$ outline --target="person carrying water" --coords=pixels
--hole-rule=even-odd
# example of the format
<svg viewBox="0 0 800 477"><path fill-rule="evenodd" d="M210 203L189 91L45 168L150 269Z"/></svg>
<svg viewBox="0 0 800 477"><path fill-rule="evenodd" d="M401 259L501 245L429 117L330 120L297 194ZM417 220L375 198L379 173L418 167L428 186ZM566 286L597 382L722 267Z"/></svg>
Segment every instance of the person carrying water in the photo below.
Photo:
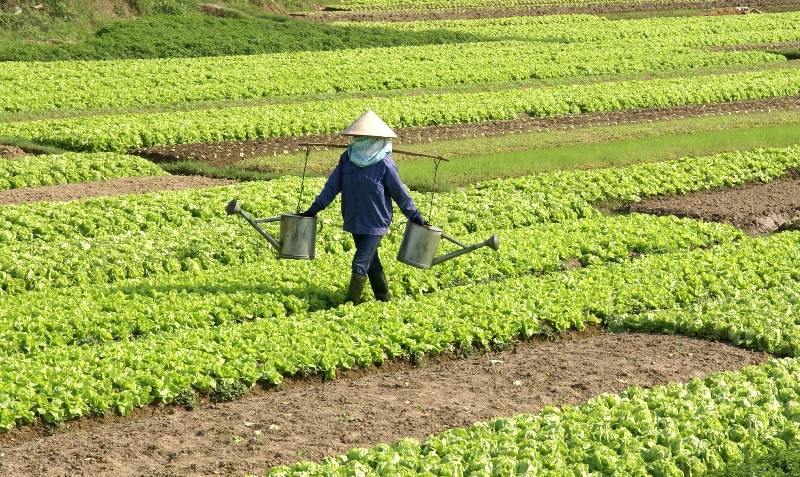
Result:
<svg viewBox="0 0 800 477"><path fill-rule="evenodd" d="M338 164L328 178L322 190L308 210L299 215L313 217L326 208L338 194L342 193L341 208L344 230L352 234L356 249L352 264L352 270L346 300L355 304L360 303L365 283L368 278L376 300L389 301L391 296L383 268L378 253L378 247L383 236L387 234L392 220L392 199L409 220L420 225L427 225L401 180L396 166L392 159L392 138L398 137L378 115L368 110L339 134L354 138L340 158Z"/></svg>

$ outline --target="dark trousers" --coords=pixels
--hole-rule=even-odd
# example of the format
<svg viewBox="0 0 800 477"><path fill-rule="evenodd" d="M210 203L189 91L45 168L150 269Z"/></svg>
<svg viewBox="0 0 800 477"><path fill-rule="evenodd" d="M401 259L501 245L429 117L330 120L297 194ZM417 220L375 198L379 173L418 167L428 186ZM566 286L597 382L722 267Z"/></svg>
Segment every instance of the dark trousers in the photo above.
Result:
<svg viewBox="0 0 800 477"><path fill-rule="evenodd" d="M352 273L361 276L366 276L370 273L374 273L382 271L383 267L380 261L377 250L382 237L379 235L369 235L353 234L353 237L356 249L352 264Z"/></svg>

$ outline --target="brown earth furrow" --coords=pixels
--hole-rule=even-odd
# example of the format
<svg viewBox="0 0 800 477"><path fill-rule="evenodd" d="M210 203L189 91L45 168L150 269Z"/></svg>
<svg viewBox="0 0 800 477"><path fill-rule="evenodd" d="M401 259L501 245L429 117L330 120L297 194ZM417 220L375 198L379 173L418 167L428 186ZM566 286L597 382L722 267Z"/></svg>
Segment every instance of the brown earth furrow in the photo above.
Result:
<svg viewBox="0 0 800 477"><path fill-rule="evenodd" d="M262 474L271 466L321 458L346 452L350 448L395 441L403 437L417 438L496 417L535 412L547 405L577 404L604 392L618 392L632 385L651 386L690 379L763 362L768 356L720 343L669 335L600 333L596 330L571 334L562 340L521 342L514 350L478 355L467 359L435 358L419 369L400 363L346 373L325 384L313 379L287 381L282 391L256 391L238 401L203 405L191 412L177 407L148 407L126 417L111 416L72 422L49 434L40 427L23 428L0 436L0 474L7 476L28 475L113 476L136 475L165 476Z"/></svg>
<svg viewBox="0 0 800 477"><path fill-rule="evenodd" d="M209 178L198 176L189 176L172 175L168 176L118 178L102 181L35 187L18 188L0 191L0 205L16 204L40 201L60 202L93 197L126 195L168 190L179 190L191 188L199 188L230 184L236 182L231 180Z"/></svg>
<svg viewBox="0 0 800 477"><path fill-rule="evenodd" d="M672 215L703 220L728 223L742 229L752 235L756 235L794 228L800 219L800 179L798 172L792 171L787 178L765 183L760 183L734 188L718 188L684 195L647 198L638 203L623 206L619 211L645 213L657 215Z"/></svg>
<svg viewBox="0 0 800 477"><path fill-rule="evenodd" d="M741 51L764 50L766 51L773 50L795 49L800 48L800 41L792 41L790 42L760 43L754 44L735 45L727 46L721 46L712 48L713 51Z"/></svg>
<svg viewBox="0 0 800 477"><path fill-rule="evenodd" d="M776 10L783 11L800 7L800 1L794 0L756 0L745 2L734 0L714 0L710 1L689 1L637 3L604 4L600 3L570 6L562 5L503 8L479 8L381 11L364 11L330 10L314 12L297 13L292 15L315 21L328 22L338 21L361 22L394 22L463 19L477 19L500 18L519 16L536 16L560 14L594 14L640 12L667 12L677 10L710 10L707 14L737 14L734 7L745 6L767 12ZM716 12L712 9L726 9Z"/></svg>
<svg viewBox="0 0 800 477"><path fill-rule="evenodd" d="M591 113L548 118L534 118L526 115L514 120L405 128L396 129L401 138L395 144L422 144L436 140L457 139L531 132L552 129L571 129L589 126L625 123L636 123L704 116L796 109L800 108L800 97L783 97L776 98L702 105L645 109L598 113ZM342 137L335 135L313 135L315 136L271 138L237 141L173 145L138 149L131 152L158 162L167 162L192 159L218 166L230 165L245 159L300 151L302 142L341 143L345 142Z"/></svg>

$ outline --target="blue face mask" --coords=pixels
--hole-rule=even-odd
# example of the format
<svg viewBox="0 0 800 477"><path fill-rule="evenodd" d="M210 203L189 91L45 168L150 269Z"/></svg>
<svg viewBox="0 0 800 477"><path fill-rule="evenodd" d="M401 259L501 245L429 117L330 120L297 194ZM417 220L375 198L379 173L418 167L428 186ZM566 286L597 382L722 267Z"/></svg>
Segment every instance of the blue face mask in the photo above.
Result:
<svg viewBox="0 0 800 477"><path fill-rule="evenodd" d="M392 152L392 146L391 139L387 138L373 137L357 137L348 145L348 153L350 161L358 167L362 168L379 162Z"/></svg>

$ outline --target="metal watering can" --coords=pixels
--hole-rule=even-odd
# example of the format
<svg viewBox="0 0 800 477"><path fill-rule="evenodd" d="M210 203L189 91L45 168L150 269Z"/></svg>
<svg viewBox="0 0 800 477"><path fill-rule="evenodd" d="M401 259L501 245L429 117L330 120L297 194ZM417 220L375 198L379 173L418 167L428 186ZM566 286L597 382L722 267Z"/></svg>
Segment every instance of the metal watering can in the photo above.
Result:
<svg viewBox="0 0 800 477"><path fill-rule="evenodd" d="M432 226L422 226L408 221L404 235L397 257L397 261L422 269L429 269L433 266L483 247L488 247L496 251L499 251L499 240L497 236L493 235L483 242L470 245L466 245L445 233L440 228ZM436 257L437 248L442 238L446 239L462 248L455 251Z"/></svg>
<svg viewBox="0 0 800 477"><path fill-rule="evenodd" d="M242 217L254 228L277 250L279 258L312 260L315 255L315 245L317 229L317 217L305 217L288 213L284 213L273 217L258 219L242 209L238 199L234 199L226 205L226 211L228 215L238 214ZM280 221L280 232L278 240L259 225L276 221Z"/></svg>
<svg viewBox="0 0 800 477"><path fill-rule="evenodd" d="M397 257L397 261L422 269L429 269L433 266L483 247L489 247L495 251L499 250L499 240L497 236L493 235L483 242L470 245L465 244L445 233L440 228L433 226L424 226L408 221L404 235ZM444 157L423 155L434 159L434 171L431 189L431 211L429 217L433 217L433 211L436 187L436 180L439 167L442 161L447 161ZM442 238L460 247L461 249L436 257L438 246Z"/></svg>
<svg viewBox="0 0 800 477"><path fill-rule="evenodd" d="M278 252L278 258L301 259L314 259L317 228L317 217L306 217L298 215L303 194L307 163L311 147L317 146L328 147L348 147L339 145L310 143L301 143L300 146L306 146L305 162L297 206L298 214L284 213L273 217L258 219L242 209L238 199L234 199L227 204L226 211L228 215L239 214L266 239ZM429 269L433 266L483 247L499 251L499 238L494 234L482 243L466 245L445 233L439 228L432 226L421 226L409 221L397 256L397 261L422 269ZM442 157L404 151L394 150L399 153L415 156L434 158L435 164L432 189L431 216L433 212L433 198L435 194L436 177L440 163L448 160ZM458 250L436 257L438 246L442 238L460 247ZM280 221L280 234L278 239L269 234L260 224Z"/></svg>
<svg viewBox="0 0 800 477"><path fill-rule="evenodd" d="M231 200L226 207L226 214L231 215L238 215L243 218L254 228L276 249L278 258L312 260L315 256L315 247L317 228L317 217L304 217L299 214L303 193L310 148L307 147L301 185L299 192L296 214L285 213L272 217L259 219L242 209L238 199ZM277 239L259 225L276 221L280 222L280 231ZM321 231L322 222L318 223Z"/></svg>

